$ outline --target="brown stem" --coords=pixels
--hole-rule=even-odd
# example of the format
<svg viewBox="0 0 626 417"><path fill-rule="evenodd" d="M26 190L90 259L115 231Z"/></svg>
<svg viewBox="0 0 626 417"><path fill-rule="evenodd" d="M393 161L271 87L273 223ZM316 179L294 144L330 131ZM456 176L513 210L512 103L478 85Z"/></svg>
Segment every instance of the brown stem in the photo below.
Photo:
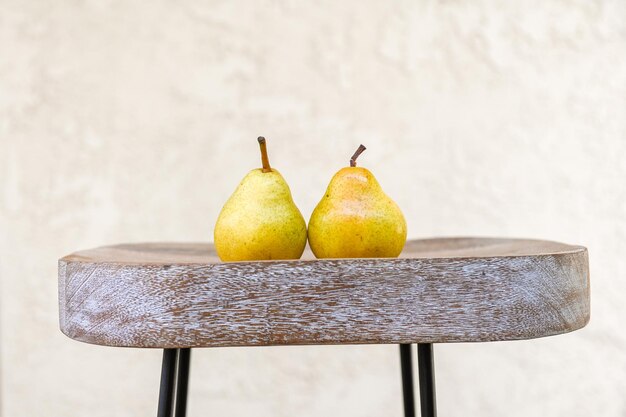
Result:
<svg viewBox="0 0 626 417"><path fill-rule="evenodd" d="M356 167L356 160L361 153L366 150L366 147L365 146L361 144L358 148L353 155L350 160L350 167Z"/></svg>
<svg viewBox="0 0 626 417"><path fill-rule="evenodd" d="M270 172L272 171L270 166L267 152L266 141L264 137L260 136L258 140L260 147L262 163L262 172L267 173L265 172Z"/></svg>

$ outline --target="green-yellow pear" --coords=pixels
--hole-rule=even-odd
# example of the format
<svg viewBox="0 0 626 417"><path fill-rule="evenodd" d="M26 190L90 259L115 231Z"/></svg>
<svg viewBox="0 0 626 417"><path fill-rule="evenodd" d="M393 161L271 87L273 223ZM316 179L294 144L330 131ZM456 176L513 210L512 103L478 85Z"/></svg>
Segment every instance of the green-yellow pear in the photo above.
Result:
<svg viewBox="0 0 626 417"><path fill-rule="evenodd" d="M356 159L366 148L361 144L350 160L350 167L346 167L338 171L331 180L325 194L312 213L308 227L308 238L311 249L317 258L349 258L396 257L400 254L406 241L407 232L406 221L398 205L386 195L373 175L369 170L356 166Z"/></svg>
<svg viewBox="0 0 626 417"><path fill-rule="evenodd" d="M307 236L305 220L293 201L289 187L280 173L269 165L265 139L259 136L258 140L261 150L263 168L251 170L243 179L235 191L225 204L217 220L214 231L214 242L217 253L222 261L237 261L283 259L297 259L301 257L306 243Z"/></svg>

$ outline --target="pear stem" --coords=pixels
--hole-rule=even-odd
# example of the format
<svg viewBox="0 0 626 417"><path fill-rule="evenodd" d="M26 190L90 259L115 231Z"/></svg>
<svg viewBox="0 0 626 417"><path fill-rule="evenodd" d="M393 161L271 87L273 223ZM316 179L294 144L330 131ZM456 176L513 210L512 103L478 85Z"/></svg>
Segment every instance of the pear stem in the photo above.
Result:
<svg viewBox="0 0 626 417"><path fill-rule="evenodd" d="M260 136L258 140L260 147L262 163L262 172L266 173L272 171L270 166L269 161L266 144L266 141L264 137Z"/></svg>
<svg viewBox="0 0 626 417"><path fill-rule="evenodd" d="M350 167L356 167L356 160L361 153L366 150L366 147L365 146L361 144L358 148L353 155L350 160Z"/></svg>

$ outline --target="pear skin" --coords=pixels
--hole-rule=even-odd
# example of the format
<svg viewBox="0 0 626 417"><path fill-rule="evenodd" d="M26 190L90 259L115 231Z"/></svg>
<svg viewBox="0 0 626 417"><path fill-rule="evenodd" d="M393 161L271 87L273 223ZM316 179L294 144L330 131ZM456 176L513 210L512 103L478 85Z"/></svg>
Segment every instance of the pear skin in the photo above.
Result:
<svg viewBox="0 0 626 417"><path fill-rule="evenodd" d="M378 182L370 171L361 167L356 167L356 158L365 148L361 146L351 160L351 167L346 167L338 171L331 180L325 194L312 213L308 227L308 236L310 247L317 258L352 258L397 257L401 252L406 241L407 231L406 221L398 205L384 193Z"/></svg>
<svg viewBox="0 0 626 417"><path fill-rule="evenodd" d="M284 259L300 259L306 244L307 234L305 220L293 201L289 187L280 173L275 168L270 168L263 138L259 138L262 154L263 168L253 170L248 173L225 204L217 220L214 231L214 242L217 253L222 261L238 261Z"/></svg>

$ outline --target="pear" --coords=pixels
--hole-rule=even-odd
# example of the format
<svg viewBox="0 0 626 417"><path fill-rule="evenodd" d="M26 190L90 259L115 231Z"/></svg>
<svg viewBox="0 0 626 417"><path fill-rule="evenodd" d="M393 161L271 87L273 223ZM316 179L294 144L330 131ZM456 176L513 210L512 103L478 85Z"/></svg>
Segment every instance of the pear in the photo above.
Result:
<svg viewBox="0 0 626 417"><path fill-rule="evenodd" d="M356 159L366 148L361 144L350 160L350 167L346 167L338 171L331 180L325 194L312 213L308 227L308 238L311 249L317 258L350 258L397 257L401 252L406 241L407 231L406 221L398 205L384 193L378 182L370 171L361 167L356 167Z"/></svg>
<svg viewBox="0 0 626 417"><path fill-rule="evenodd" d="M259 136L258 140L261 150L263 168L251 170L242 180L235 191L225 204L220 213L214 229L214 243L219 258L223 261L238 261L284 259L297 259L301 257L306 243L307 236L305 220L293 201L289 186L277 170L270 167L265 138Z"/></svg>

